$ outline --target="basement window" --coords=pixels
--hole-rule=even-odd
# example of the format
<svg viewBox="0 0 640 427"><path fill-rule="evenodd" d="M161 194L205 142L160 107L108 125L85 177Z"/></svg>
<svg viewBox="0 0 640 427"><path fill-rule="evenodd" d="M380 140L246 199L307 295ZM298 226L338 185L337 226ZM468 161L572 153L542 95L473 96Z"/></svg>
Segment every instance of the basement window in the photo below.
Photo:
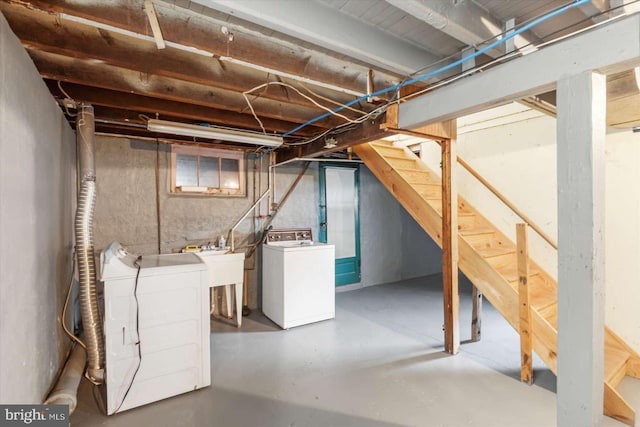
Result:
<svg viewBox="0 0 640 427"><path fill-rule="evenodd" d="M171 158L171 193L237 196L244 196L246 192L244 173L245 166L244 153L239 151L215 149L207 147L172 145Z"/></svg>

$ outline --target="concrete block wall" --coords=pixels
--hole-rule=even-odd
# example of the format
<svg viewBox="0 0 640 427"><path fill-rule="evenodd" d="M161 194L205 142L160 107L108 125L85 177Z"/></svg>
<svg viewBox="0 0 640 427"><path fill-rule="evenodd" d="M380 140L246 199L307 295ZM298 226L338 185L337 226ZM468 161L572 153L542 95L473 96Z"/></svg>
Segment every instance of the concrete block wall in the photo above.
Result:
<svg viewBox="0 0 640 427"><path fill-rule="evenodd" d="M188 244L198 244L214 241L222 234L226 235L232 225L253 202L255 193L260 195L267 187L267 157L261 163L247 160L247 197L222 197L178 195L169 193L169 171L170 147L166 144L109 137L98 137L96 141L97 185L98 190L95 220L95 239L97 248L103 248L116 239L133 253L144 254L169 253L177 251ZM363 166L361 170L361 210L362 286L392 282L408 278L441 272L441 254L438 248L368 170ZM272 222L273 228L288 228L311 227L316 239L318 235L319 200L318 163L311 165L293 193ZM302 169L302 163L292 163L276 169L276 199L280 200ZM249 304L253 307L259 306L260 250L255 258L248 261L249 275ZM238 229L235 244L239 248L254 241L261 222L250 215ZM262 214L266 214L267 200L263 204Z"/></svg>
<svg viewBox="0 0 640 427"><path fill-rule="evenodd" d="M73 242L73 217L75 209L75 136L21 44L11 31L4 17L0 13L0 403L42 403L64 361L70 345L59 324L62 305L71 274Z"/></svg>

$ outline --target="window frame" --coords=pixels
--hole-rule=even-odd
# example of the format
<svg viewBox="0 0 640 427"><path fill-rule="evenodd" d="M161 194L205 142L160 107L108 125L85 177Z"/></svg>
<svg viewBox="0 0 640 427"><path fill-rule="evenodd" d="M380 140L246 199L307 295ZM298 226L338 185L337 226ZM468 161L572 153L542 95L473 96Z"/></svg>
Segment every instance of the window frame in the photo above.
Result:
<svg viewBox="0 0 640 427"><path fill-rule="evenodd" d="M218 196L228 196L241 197L246 196L245 161L245 153L242 151L219 149L207 147L186 145L171 144L170 169L170 193L178 195L195 195ZM219 166L218 170L219 176L219 182L221 182L221 159L228 159L238 160L238 177L239 189L212 187L208 187L203 191L182 191L182 186L177 186L176 183L177 154L195 156L197 168L196 175L199 181L200 177L200 157L209 157L218 158Z"/></svg>

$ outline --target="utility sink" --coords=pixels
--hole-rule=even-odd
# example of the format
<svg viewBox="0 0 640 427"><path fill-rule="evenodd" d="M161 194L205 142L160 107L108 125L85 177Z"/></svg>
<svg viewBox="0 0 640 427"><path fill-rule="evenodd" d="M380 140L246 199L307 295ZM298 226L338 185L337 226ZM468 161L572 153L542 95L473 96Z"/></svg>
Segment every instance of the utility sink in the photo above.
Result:
<svg viewBox="0 0 640 427"><path fill-rule="evenodd" d="M208 250L194 253L208 266L209 276L209 287L236 284L243 282L244 262L244 253L232 253L225 250Z"/></svg>
<svg viewBox="0 0 640 427"><path fill-rule="evenodd" d="M243 283L244 275L244 253L232 253L225 250L208 250L194 253L206 264L208 271L208 286L212 288L220 286L225 286L225 293L227 312L227 318L233 318L233 309L231 304L232 294L232 285L235 289L235 302L237 321L237 326L240 327L242 322ZM211 312L213 313L215 298L211 290Z"/></svg>

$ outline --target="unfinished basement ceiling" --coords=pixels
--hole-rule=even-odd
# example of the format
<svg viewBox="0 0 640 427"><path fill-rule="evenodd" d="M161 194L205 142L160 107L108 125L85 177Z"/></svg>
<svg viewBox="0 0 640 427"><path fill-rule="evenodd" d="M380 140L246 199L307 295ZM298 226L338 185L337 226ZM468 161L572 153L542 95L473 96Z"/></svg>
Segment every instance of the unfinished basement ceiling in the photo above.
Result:
<svg viewBox="0 0 640 427"><path fill-rule="evenodd" d="M482 47L480 42L499 33L499 27L511 17L517 25L567 3L560 0L539 1L455 0L312 0L289 2L285 0L243 0L153 1L166 49L158 49L143 0L76 1L2 0L0 9L32 58L54 97L63 105L65 97L95 105L97 132L190 141L194 138L157 134L146 129L146 120L153 118L196 124L205 123L255 131L285 135L303 123L370 92L390 87L438 60L442 64L458 59L467 45ZM609 1L599 0L550 20L523 35L515 45L537 44L610 18ZM341 112L343 117L330 115L290 134L285 143L300 142L361 117L397 94L393 91L371 101L363 99ZM640 123L640 91L633 70L613 78L618 84L608 102L620 100L617 118L609 117L609 124L628 126ZM476 59L479 65L505 53L497 48ZM67 110L69 122L75 124L74 110ZM421 89L423 82L403 92ZM356 132L356 124L343 129Z"/></svg>

